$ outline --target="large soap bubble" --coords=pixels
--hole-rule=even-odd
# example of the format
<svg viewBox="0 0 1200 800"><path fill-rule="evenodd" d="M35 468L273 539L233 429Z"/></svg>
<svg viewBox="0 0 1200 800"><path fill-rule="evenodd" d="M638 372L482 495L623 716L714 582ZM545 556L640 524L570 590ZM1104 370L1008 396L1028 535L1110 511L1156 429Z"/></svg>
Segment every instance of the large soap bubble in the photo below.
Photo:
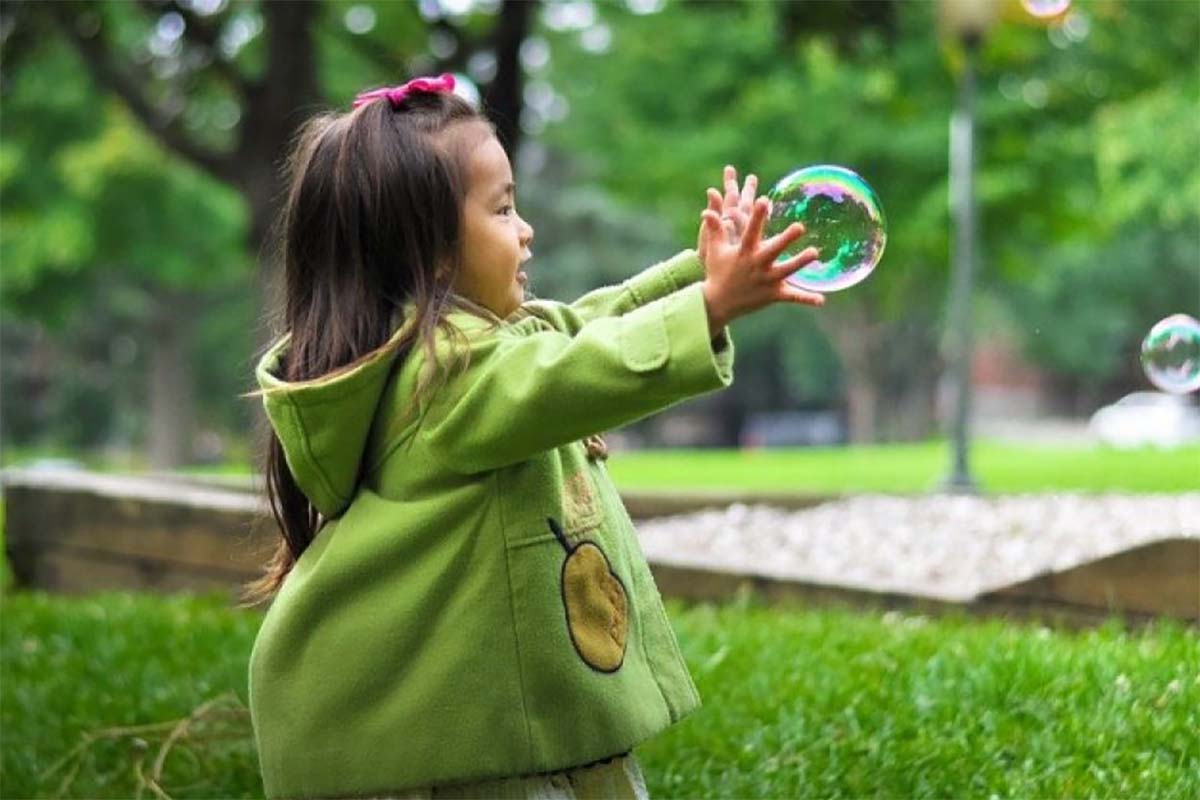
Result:
<svg viewBox="0 0 1200 800"><path fill-rule="evenodd" d="M1155 324L1143 342L1141 352L1141 360L1146 376L1158 388L1168 392L1182 394L1200 389L1200 322L1188 315L1180 313L1168 317Z"/></svg>
<svg viewBox="0 0 1200 800"><path fill-rule="evenodd" d="M882 256L886 242L886 220L879 200L873 189L855 172L836 165L819 165L798 169L777 182L766 195L773 205L765 232L769 237L780 233L795 221L803 223L807 232L786 249L776 263L783 261L810 246L818 247L819 258L786 278L793 284L807 290L825 292L841 290L859 283L871 274Z"/></svg>

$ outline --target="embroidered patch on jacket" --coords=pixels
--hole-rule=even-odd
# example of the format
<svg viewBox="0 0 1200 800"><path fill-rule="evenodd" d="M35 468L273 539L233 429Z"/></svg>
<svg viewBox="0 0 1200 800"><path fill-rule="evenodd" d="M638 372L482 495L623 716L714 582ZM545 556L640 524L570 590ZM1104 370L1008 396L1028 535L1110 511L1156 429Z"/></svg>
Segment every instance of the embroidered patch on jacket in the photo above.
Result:
<svg viewBox="0 0 1200 800"><path fill-rule="evenodd" d="M567 553L561 573L561 593L572 644L583 661L597 671L612 673L621 667L625 653L628 629L628 598L624 585L614 572L606 555L596 542L584 541L573 545L555 519L546 518L551 530Z"/></svg>
<svg viewBox="0 0 1200 800"><path fill-rule="evenodd" d="M563 506L566 527L573 534L583 533L599 526L602 521L602 510L592 486L591 480L585 471L581 469L567 477L564 481Z"/></svg>

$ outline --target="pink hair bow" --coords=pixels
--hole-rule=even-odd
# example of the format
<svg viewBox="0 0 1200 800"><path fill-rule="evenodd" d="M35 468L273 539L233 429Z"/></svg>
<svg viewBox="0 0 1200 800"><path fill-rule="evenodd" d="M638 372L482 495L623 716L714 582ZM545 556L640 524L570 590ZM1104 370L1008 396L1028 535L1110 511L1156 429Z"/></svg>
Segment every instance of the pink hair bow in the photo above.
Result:
<svg viewBox="0 0 1200 800"><path fill-rule="evenodd" d="M409 93L416 91L429 92L452 92L455 86L455 80L453 74L445 73L436 78L422 77L413 79L400 86L382 88L359 93L353 101L352 108L357 108L362 105L380 98L387 98L395 108Z"/></svg>

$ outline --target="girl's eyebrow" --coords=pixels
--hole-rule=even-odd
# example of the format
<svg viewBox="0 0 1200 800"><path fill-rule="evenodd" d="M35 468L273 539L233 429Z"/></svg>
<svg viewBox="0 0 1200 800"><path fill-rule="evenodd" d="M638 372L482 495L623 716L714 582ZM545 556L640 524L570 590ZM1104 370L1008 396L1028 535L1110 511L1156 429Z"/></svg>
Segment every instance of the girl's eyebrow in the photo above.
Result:
<svg viewBox="0 0 1200 800"><path fill-rule="evenodd" d="M516 186L515 182L510 182L494 193L493 197L498 198L508 194L511 192L515 191Z"/></svg>

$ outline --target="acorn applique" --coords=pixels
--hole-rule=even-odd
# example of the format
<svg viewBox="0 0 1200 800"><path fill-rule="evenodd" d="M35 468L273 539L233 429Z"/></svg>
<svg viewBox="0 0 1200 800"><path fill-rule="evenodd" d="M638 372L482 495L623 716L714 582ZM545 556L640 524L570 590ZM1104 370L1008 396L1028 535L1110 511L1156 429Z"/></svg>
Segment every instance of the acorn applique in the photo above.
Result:
<svg viewBox="0 0 1200 800"><path fill-rule="evenodd" d="M588 541L572 546L555 520L547 518L549 526L568 554L562 568L561 587L569 631L575 649L588 665L601 672L615 672L623 662L628 630L628 601L624 586L613 571L606 555L595 542Z"/></svg>

